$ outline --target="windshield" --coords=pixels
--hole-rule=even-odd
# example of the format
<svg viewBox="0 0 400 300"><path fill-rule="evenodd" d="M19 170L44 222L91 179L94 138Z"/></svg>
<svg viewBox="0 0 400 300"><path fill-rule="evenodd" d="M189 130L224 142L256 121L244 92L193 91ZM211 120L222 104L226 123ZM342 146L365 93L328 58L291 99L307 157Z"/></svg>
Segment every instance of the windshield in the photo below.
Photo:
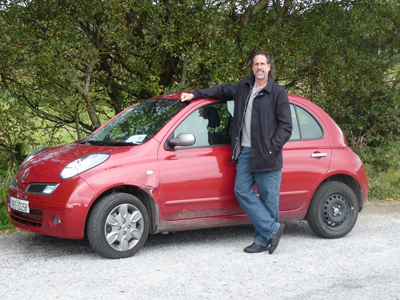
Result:
<svg viewBox="0 0 400 300"><path fill-rule="evenodd" d="M116 118L95 134L90 135L80 142L96 145L108 145L117 146L136 145L141 144L149 140L178 112L186 105L180 101L165 99L151 99L139 103Z"/></svg>

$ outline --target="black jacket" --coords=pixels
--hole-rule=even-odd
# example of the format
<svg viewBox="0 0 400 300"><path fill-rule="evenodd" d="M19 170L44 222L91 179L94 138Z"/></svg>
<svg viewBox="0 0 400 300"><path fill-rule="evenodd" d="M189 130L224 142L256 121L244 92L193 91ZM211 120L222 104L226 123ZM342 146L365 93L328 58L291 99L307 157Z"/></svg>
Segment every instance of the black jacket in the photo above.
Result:
<svg viewBox="0 0 400 300"><path fill-rule="evenodd" d="M285 143L289 140L292 130L292 122L289 102L286 90L272 79L270 76L267 85L258 93L253 102L251 125L251 147L249 161L249 172L262 172L282 169L283 164L282 153L282 149ZM193 94L195 98L214 98L225 101L234 99L235 108L234 113L232 135L232 163L236 163L241 150L241 137L242 123L244 120L245 107L255 82L254 78L247 77L232 85L226 84L220 86L199 90L195 90Z"/></svg>

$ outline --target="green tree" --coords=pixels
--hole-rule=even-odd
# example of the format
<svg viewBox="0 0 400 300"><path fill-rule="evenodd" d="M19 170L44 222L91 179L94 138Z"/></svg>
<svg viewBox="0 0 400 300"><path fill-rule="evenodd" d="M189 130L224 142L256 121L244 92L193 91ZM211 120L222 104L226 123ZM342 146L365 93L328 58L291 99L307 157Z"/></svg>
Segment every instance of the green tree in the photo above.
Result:
<svg viewBox="0 0 400 300"><path fill-rule="evenodd" d="M399 133L398 85L399 79L399 0L390 1L266 0L239 1L217 0L139 1L113 0L99 1L47 0L31 1L5 0L0 2L0 54L0 92L6 92L30 114L36 116L57 128L63 127L75 131L74 138L79 138L96 128L105 120L137 101L172 91L200 88L223 83L235 82L247 74L248 57L253 51L261 48L270 52L276 58L277 80L291 92L304 95L324 108L338 122L355 145L365 143L373 147Z"/></svg>
<svg viewBox="0 0 400 300"><path fill-rule="evenodd" d="M28 113L13 102L13 98L3 95L1 98L0 107L0 152L8 154L9 155L2 155L2 159L0 161L0 168L2 169L10 166L15 167L21 163L25 156L24 147L25 143L34 142L32 138L32 134L37 128L30 118Z"/></svg>
<svg viewBox="0 0 400 300"><path fill-rule="evenodd" d="M285 49L291 54L281 58L284 63L281 67L280 76L290 90L304 95L324 108L340 125L349 139L354 149L367 146L374 148L378 148L400 134L399 125L400 120L399 99L399 84L400 80L399 61L400 40L399 36L400 22L399 16L400 8L398 1L353 1L350 6L332 2L323 3L304 13L306 21L299 19L292 22L292 31L288 28L281 28L283 36L295 36L300 37L295 44L280 50L284 53Z"/></svg>

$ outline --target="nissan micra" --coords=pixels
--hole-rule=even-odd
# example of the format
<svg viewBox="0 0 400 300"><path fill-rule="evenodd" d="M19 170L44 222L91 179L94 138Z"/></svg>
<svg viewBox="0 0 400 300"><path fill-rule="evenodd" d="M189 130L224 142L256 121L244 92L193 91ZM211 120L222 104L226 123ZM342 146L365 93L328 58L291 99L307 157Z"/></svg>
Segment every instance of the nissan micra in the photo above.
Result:
<svg viewBox="0 0 400 300"><path fill-rule="evenodd" d="M12 224L22 229L41 234L72 239L82 239L86 234L94 251L108 258L121 258L133 256L145 243L148 235L163 232L245 224L251 223L234 196L235 165L231 165L231 128L234 101L221 102L214 99L200 99L183 103L179 101L181 93L172 93L135 104L117 115L84 139L66 145L40 148L27 157L11 184L8 193L8 210ZM345 138L339 127L323 110L303 97L289 94L293 124L292 136L283 149L284 162L280 195L280 220L297 219L306 219L314 233L324 238L341 238L351 231L367 197L368 185L365 169L357 156L346 144Z"/></svg>

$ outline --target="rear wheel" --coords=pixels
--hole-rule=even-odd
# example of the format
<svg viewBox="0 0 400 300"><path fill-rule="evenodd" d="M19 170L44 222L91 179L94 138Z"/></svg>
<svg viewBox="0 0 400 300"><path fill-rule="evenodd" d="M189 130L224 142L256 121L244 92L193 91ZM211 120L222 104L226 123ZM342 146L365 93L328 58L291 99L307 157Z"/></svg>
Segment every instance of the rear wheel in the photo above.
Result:
<svg viewBox="0 0 400 300"><path fill-rule="evenodd" d="M324 183L318 188L311 201L307 214L307 220L312 230L318 235L325 238L339 238L344 236L351 231L355 224L358 216L358 201L352 189L346 185L340 182L333 181Z"/></svg>
<svg viewBox="0 0 400 300"><path fill-rule="evenodd" d="M137 253L144 244L147 238L149 231L149 218L147 210L143 203L136 197L132 195L124 193L116 193L106 196L98 202L92 211L89 217L87 231L89 241L93 249L99 254L108 258L124 258L132 256Z"/></svg>

